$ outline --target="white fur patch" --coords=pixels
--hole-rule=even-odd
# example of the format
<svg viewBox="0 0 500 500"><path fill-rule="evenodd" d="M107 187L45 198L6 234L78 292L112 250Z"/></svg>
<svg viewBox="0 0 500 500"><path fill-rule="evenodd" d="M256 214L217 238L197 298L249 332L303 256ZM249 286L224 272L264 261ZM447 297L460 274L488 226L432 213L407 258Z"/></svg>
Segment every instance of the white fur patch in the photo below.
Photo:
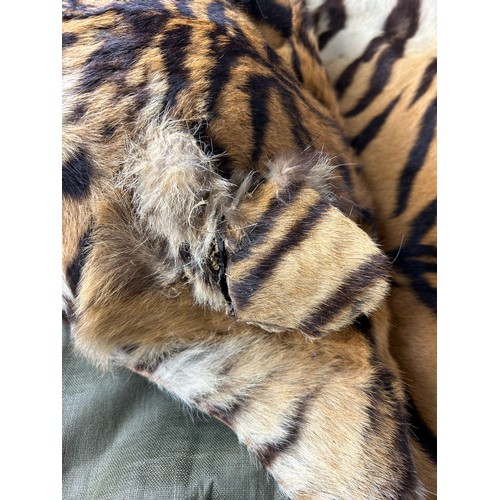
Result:
<svg viewBox="0 0 500 500"><path fill-rule="evenodd" d="M345 0L346 24L344 28L335 35L321 51L321 57L327 64L335 59L334 76L334 80L352 61L361 56L372 39L382 34L385 22L390 13L396 4L396 0ZM312 12L324 9L324 0L307 0L308 9ZM328 12L325 8L325 13L320 18L318 36L328 28Z"/></svg>
<svg viewBox="0 0 500 500"><path fill-rule="evenodd" d="M244 346L238 338L232 339L228 338L224 340L219 339L215 342L206 342L169 356L151 373L151 379L163 385L173 388L175 395L188 404L200 397L207 398L214 397L225 380L223 373L224 367L238 356Z"/></svg>
<svg viewBox="0 0 500 500"><path fill-rule="evenodd" d="M68 317L70 317L73 311L75 298L72 292L67 280L64 271L62 274L62 312Z"/></svg>
<svg viewBox="0 0 500 500"><path fill-rule="evenodd" d="M330 76L335 80L349 64L362 55L371 41L378 36L382 35L386 21L397 2L396 0L343 0L346 12L346 23L344 28L331 38L321 52L322 59L329 67ZM420 7L419 26L416 34L407 42L405 50L405 57L409 57L432 53L436 52L436 0L423 0ZM319 36L328 30L329 20L329 14L325 4L325 0L307 0L306 3L309 11L313 13L320 12L317 28Z"/></svg>
<svg viewBox="0 0 500 500"><path fill-rule="evenodd" d="M422 55L435 54L437 49L437 6L435 0L423 0L421 3L421 8L419 20L419 25L417 33L407 43L405 49L405 56L413 57Z"/></svg>

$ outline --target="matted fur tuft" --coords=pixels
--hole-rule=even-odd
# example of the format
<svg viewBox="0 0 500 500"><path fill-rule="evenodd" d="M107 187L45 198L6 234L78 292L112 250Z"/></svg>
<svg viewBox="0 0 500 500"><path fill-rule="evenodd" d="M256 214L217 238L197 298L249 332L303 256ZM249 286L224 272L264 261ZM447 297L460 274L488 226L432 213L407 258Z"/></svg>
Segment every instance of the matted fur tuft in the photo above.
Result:
<svg viewBox="0 0 500 500"><path fill-rule="evenodd" d="M132 204L137 217L144 224L151 235L165 239L167 253L172 260L176 269L187 276L193 286L193 291L196 301L219 310L223 309L226 303L209 271L209 259L214 250L214 241L219 231L224 211L231 205L236 187L217 173L215 166L216 157L204 151L196 141L191 131L178 122L167 119L149 123L142 133L129 142L128 151L120 180L120 186L132 193Z"/></svg>
<svg viewBox="0 0 500 500"><path fill-rule="evenodd" d="M336 166L334 163L334 157L318 151L310 152L298 152L286 154L279 157L268 162L268 178L276 184L279 189L286 189L290 184L294 184L306 181L309 186L316 189L322 186L326 186L332 180Z"/></svg>
<svg viewBox="0 0 500 500"><path fill-rule="evenodd" d="M132 192L132 203L138 218L143 221L152 234L167 239L167 252L172 259L176 268L182 269L193 280L195 299L201 303L207 303L218 309L223 306L223 298L211 293L196 276L204 272L222 214L222 208L230 203L231 184L215 172L213 158L199 147L191 133L182 129L179 124L169 119L162 122L152 122L129 146L129 153L122 172L121 184Z"/></svg>
<svg viewBox="0 0 500 500"><path fill-rule="evenodd" d="M268 161L268 173L267 178L271 181L275 183L279 192L285 192L293 186L301 183L317 191L334 203L344 194L342 188L337 181L342 179L342 175L338 169L346 164L339 162L335 156L314 149L310 151L289 153Z"/></svg>

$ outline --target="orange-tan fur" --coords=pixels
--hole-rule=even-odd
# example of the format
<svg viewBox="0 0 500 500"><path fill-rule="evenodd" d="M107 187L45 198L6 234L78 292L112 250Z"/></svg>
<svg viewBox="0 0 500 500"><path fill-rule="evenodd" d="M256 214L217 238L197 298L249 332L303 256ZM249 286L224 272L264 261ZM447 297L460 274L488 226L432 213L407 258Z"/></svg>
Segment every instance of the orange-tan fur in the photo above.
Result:
<svg viewBox="0 0 500 500"><path fill-rule="evenodd" d="M334 93L306 82L326 81L324 71L308 54L302 38L294 39L308 75L302 86L287 61L287 41L269 40L284 59L272 55L257 21L229 3L198 0L190 2L138 2L66 6L64 11L63 102L63 263L67 320L71 323L76 347L102 367L116 362L135 370L186 402L228 424L291 498L375 499L423 498L423 489L414 465L418 458L407 420L404 386L389 351L388 264L376 241L370 221L371 199L337 121ZM248 98L260 99L246 83L268 78L266 133L256 142L255 110ZM224 77L224 58L235 46L244 53L232 67L223 89L212 103L206 97ZM302 23L303 5L290 4L294 31ZM183 35L192 41L181 64L168 58L183 52ZM255 269L265 272L254 287ZM299 229L296 242L288 234ZM294 103L296 116L288 112Z"/></svg>
<svg viewBox="0 0 500 500"><path fill-rule="evenodd" d="M435 460L437 377L436 316L435 312L437 236L435 214L436 184L436 98L437 90L436 67L436 4L435 0L366 2L326 0L309 2L309 7L316 19L317 34L322 42L321 57L339 94L339 105L346 133L358 148L358 153L370 191L374 198L375 216L381 243L394 260L396 286L392 288L388 304L391 310L390 350L401 369L419 419L414 427L425 427L428 452L420 455L421 476L430 492L436 493L436 471ZM384 55L388 59L394 58L390 76L380 92L366 108L357 114L352 111L365 94ZM383 114L389 108L389 112L371 140L363 140L363 133L374 118ZM410 187L404 209L398 210L398 192L401 181L407 176ZM365 58L353 72L348 86L342 84L342 79L364 54ZM423 267L418 283L423 297L418 294L412 273ZM413 151L418 168L404 172ZM369 57L369 46L385 36ZM419 238L412 238L412 233L421 232Z"/></svg>

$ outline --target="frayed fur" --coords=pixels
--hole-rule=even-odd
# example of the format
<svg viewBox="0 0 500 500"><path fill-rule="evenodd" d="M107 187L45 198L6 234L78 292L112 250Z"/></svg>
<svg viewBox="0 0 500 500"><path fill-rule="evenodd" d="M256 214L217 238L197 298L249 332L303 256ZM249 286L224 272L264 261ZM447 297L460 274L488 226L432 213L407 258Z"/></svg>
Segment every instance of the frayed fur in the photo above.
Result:
<svg viewBox="0 0 500 500"><path fill-rule="evenodd" d="M223 230L223 214L243 196L242 189L246 182L237 190L236 186L215 172L217 157L208 153L196 141L191 131L178 122L169 119L150 123L134 141L129 143L127 159L121 174L120 186L132 194L132 204L137 218L145 224L148 233L154 237L165 238L166 250L176 269L190 279L196 301L200 304L209 306L220 311L227 305L210 272L210 260L216 250L215 239Z"/></svg>
<svg viewBox="0 0 500 500"><path fill-rule="evenodd" d="M313 150L308 152L298 152L291 154L283 155L268 162L268 179L276 184L279 191L284 191L292 185L302 183L328 197L331 199L336 197L331 185L336 178L336 170L340 165L335 163L335 157L321 152Z"/></svg>

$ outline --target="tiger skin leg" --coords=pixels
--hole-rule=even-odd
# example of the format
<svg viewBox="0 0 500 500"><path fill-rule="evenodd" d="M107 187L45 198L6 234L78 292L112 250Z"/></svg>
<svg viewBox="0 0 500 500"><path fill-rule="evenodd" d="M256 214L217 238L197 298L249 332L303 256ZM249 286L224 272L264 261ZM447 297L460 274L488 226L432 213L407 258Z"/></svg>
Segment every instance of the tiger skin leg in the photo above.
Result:
<svg viewBox="0 0 500 500"><path fill-rule="evenodd" d="M99 365L121 364L140 373L191 405L216 417L232 428L291 498L423 498L423 489L417 474L405 406L405 394L397 368L388 351L389 312L385 301L389 271L387 261L370 235L370 199L339 127L297 81L292 70L262 41L260 33L245 14L224 3L199 1L186 3L161 2L84 6L65 11L65 67L63 205L65 304L76 347ZM223 165L204 148L213 143L231 160ZM263 101L245 82L261 86ZM228 52L225 40L238 44L238 51ZM307 155L296 146L309 141ZM186 57L194 46L198 61ZM202 136L198 124L208 121ZM234 117L233 109L249 110ZM260 105L272 110L268 117Z"/></svg>

